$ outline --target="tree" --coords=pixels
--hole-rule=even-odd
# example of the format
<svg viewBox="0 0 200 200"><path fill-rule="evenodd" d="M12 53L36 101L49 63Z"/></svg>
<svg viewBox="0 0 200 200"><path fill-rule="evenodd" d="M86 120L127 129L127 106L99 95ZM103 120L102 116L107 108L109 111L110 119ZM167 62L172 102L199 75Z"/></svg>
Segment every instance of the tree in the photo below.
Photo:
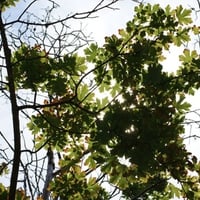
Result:
<svg viewBox="0 0 200 200"><path fill-rule="evenodd" d="M47 144L49 144L49 155L52 155L50 148L50 139L44 142L42 146L29 150L26 143L22 146L21 141L21 137L26 139L22 133L21 135L19 114L21 113L30 118L26 108L20 106L26 106L38 111L52 104L57 107L56 99L61 100L60 98L63 92L67 94L62 97L70 97L71 86L67 88L68 84L73 84L76 91L81 82L76 86L76 81L80 79L85 69L84 60L72 54L75 51L88 42L88 39L81 30L74 30L70 31L68 24L68 20L89 18L92 14L105 8L114 9L110 7L118 2L116 0L107 2L103 1L99 1L91 10L74 14L68 15L63 18L59 18L55 19L55 11L58 5L55 1L46 1L46 9L39 16L31 12L31 8L38 2L34 0L30 2L16 18L10 21L3 19L3 12L10 6L15 5L16 1L1 1L1 44L5 54L0 58L6 63L2 65L2 71L1 90L5 96L9 98L11 102L12 110L14 134L14 145L13 147L2 132L2 137L14 154L13 161L9 159L7 153L2 149L4 161L1 166L3 172L6 167L12 162L13 168L11 174L11 181L9 191L9 199L14 199L15 197L19 171L23 170L24 175L24 185L28 185L28 189L32 199L40 192L39 186L42 180L40 170L36 172L34 181L30 180L31 172L34 169L29 167L35 164L37 170L39 166L39 162L37 153ZM48 104L41 107L41 101L40 94L46 96L44 102ZM23 89L30 93L28 98L23 96ZM28 158L31 154L31 159L23 160L24 154ZM2 195L6 195L6 189L3 187ZM67 65L66 69L57 71L58 67L65 68ZM47 83L49 78L52 78L52 82ZM57 65L57 67L51 68L51 65ZM33 100L29 101L27 100L33 96ZM37 185L32 189L31 184ZM35 63L33 68L28 67ZM23 190L26 197L26 189ZM45 91L48 87L49 92ZM23 71L23 74L19 74ZM32 156L34 154L34 160Z"/></svg>
<svg viewBox="0 0 200 200"><path fill-rule="evenodd" d="M102 1L90 11L70 15L62 19L54 20L51 15L58 4L53 1L47 1L51 5L43 18L31 14L24 16L30 8L37 1L32 1L15 21L6 22L2 19L2 11L0 21L1 43L4 52L2 58L6 62L2 67L1 91L10 100L13 119L14 147L1 132L1 136L14 154L13 160L9 158L6 149L2 149L1 154L3 161L0 166L1 175L9 171L9 166L12 166L10 188L0 185L0 197L6 199L9 195L9 200L18 199L89 199L110 199L119 193L126 199L170 199L176 197L183 197L189 199L199 199L199 173L200 165L198 159L187 150L184 143L184 127L185 117L190 108L190 104L185 101L186 94L194 94L195 90L199 88L199 57L196 50L185 49L180 57L181 65L176 73L168 73L163 70L164 51L169 51L172 45L181 46L188 42L192 34L199 35L199 27L192 25L191 10L178 6L175 10L168 6L162 9L159 5L139 4L135 9L135 14L132 20L127 23L126 29L119 29L119 34L105 38L105 43L101 48L94 42L84 50L85 56L79 56L77 51L87 40L81 30L69 32L66 22L70 19L87 18L97 11L114 5L117 1L106 2ZM21 113L28 119L28 127L33 139L33 145L29 147L26 135L20 128ZM1 11L10 5L16 1L4 1L1 5ZM18 33L11 31L18 23L22 26ZM106 185L112 186L112 191L107 191ZM65 39L74 36L70 43ZM172 181L178 181L178 185Z"/></svg>

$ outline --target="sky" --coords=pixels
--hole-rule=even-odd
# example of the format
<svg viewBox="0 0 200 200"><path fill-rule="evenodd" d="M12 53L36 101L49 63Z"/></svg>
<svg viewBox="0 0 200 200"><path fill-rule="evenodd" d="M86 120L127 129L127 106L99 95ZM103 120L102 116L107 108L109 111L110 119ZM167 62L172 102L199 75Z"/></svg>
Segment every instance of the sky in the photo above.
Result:
<svg viewBox="0 0 200 200"><path fill-rule="evenodd" d="M115 7L120 9L118 10L106 9L93 16L97 16L91 19L74 22L74 20L72 25L75 27L80 27L80 23L84 29L100 46L103 45L105 36L108 36L113 34L117 34L118 29L125 28L126 22L132 19L134 6L138 4L130 0L121 0ZM80 12L88 10L88 8L92 8L99 1L95 0L58 0L57 3L61 5L59 9L59 13L55 13L55 15L60 15L60 16L72 13L73 12ZM0 131L7 135L10 140L12 135L11 122L10 108L8 105L8 101L1 99L0 111L1 115L0 126ZM178 59L178 55L184 50L180 48L172 48L167 55L167 60L164 64L164 70L174 71L176 67L179 63ZM186 1L188 0L181 0L177 1L173 0L164 1L152 0L147 0L144 2L148 2L152 4L157 3L161 4L163 6L170 4L171 7L176 7L176 5L180 4L184 7L197 7L196 0ZM186 142L188 149L198 155L200 159L200 151L197 150L200 142L198 139L188 139ZM199 103L200 92L198 91L194 97L188 97L188 99L192 105L192 109L196 109L200 108ZM18 3L17 9L11 10L6 15L14 19L21 11L23 7L23 3ZM40 4L40 10L38 10L36 4L33 8L34 11L41 12L42 8L45 8L45 1L38 1L44 5L42 7ZM200 128L195 126L192 129L192 133L199 134ZM191 130L189 126L186 129L187 134L190 134ZM188 117L193 117L196 115L192 114L192 115ZM1 149L1 142L0 147Z"/></svg>

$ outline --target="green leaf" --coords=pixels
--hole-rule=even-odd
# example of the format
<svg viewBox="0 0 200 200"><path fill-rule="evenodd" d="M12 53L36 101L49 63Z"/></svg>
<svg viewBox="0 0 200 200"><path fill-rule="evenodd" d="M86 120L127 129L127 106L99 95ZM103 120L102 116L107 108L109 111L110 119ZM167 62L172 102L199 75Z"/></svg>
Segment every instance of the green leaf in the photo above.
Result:
<svg viewBox="0 0 200 200"><path fill-rule="evenodd" d="M16 3L14 3L20 1L18 0L1 0L0 5L0 7L1 11L5 11L7 7L8 8L12 6L15 6Z"/></svg>
<svg viewBox="0 0 200 200"><path fill-rule="evenodd" d="M117 183L121 180L121 176L118 174L119 175L115 174L114 175L110 177L110 181L111 183L117 185L115 184L119 184Z"/></svg>
<svg viewBox="0 0 200 200"><path fill-rule="evenodd" d="M200 34L200 27L195 25L192 27L193 34L194 33L196 35Z"/></svg>
<svg viewBox="0 0 200 200"><path fill-rule="evenodd" d="M84 164L92 169L95 169L96 167L97 166L95 161L92 156L90 156L85 160Z"/></svg>
<svg viewBox="0 0 200 200"><path fill-rule="evenodd" d="M190 24L192 23L191 14L191 9L185 9L181 6L183 5L181 5L177 7L176 10L176 17L177 17L179 22L182 26L184 24L188 25L186 24Z"/></svg>
<svg viewBox="0 0 200 200"><path fill-rule="evenodd" d="M110 90L110 84L108 82L104 81L100 86L99 88L99 92L101 92L102 93Z"/></svg>
<svg viewBox="0 0 200 200"><path fill-rule="evenodd" d="M166 191L170 193L170 198L174 198L175 197L180 198L181 196L181 190L176 186L171 183L169 183L166 189Z"/></svg>
<svg viewBox="0 0 200 200"><path fill-rule="evenodd" d="M106 97L99 99L99 98L95 100L96 104L98 109L101 109L106 106L109 102L109 98L107 97Z"/></svg>
<svg viewBox="0 0 200 200"><path fill-rule="evenodd" d="M165 9L165 12L166 16L171 16L172 14L171 8L170 5L167 5Z"/></svg>
<svg viewBox="0 0 200 200"><path fill-rule="evenodd" d="M179 56L179 60L184 63L191 64L193 60L194 59L198 58L198 54L197 54L196 50L191 51L188 49L184 49L183 53L184 54Z"/></svg>
<svg viewBox="0 0 200 200"><path fill-rule="evenodd" d="M96 57L98 53L98 48L97 44L93 43L89 46L89 47L84 50L84 52L86 56L87 61L90 62L95 62Z"/></svg>
<svg viewBox="0 0 200 200"><path fill-rule="evenodd" d="M162 78L162 66L160 65L156 66L150 66L148 69L148 73L147 78L149 83L150 82L154 84L156 84L160 82Z"/></svg>
<svg viewBox="0 0 200 200"><path fill-rule="evenodd" d="M78 88L78 93L77 91L78 97L78 99L81 101L85 98L89 91L88 89L88 85L86 84L82 85L81 84Z"/></svg>
<svg viewBox="0 0 200 200"><path fill-rule="evenodd" d="M187 28L180 29L182 28L179 28L176 35L173 36L173 41L175 45L179 47L180 46L184 44L185 42L189 42L191 38L189 34L188 35L189 31L189 28L185 29Z"/></svg>

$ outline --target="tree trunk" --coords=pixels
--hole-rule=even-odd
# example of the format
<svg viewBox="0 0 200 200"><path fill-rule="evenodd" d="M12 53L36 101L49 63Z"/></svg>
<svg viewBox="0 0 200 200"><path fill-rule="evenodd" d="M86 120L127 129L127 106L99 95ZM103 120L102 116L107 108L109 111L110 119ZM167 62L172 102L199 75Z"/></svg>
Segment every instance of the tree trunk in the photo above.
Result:
<svg viewBox="0 0 200 200"><path fill-rule="evenodd" d="M12 67L11 58L11 51L9 47L6 35L5 28L2 18L2 14L0 10L0 28L1 40L4 52L5 59L7 72L8 86L9 86L10 98L12 114L13 127L14 137L14 154L12 172L11 176L10 185L9 200L15 200L15 197L17 185L18 176L20 160L21 147L20 134L19 115L19 110L17 104L16 96L15 91L14 80Z"/></svg>
<svg viewBox="0 0 200 200"><path fill-rule="evenodd" d="M49 147L48 150L47 155L48 159L47 170L46 179L44 185L42 198L45 200L49 200L50 192L48 189L49 184L53 177L53 171L55 167L54 159L53 150L52 152L51 147Z"/></svg>

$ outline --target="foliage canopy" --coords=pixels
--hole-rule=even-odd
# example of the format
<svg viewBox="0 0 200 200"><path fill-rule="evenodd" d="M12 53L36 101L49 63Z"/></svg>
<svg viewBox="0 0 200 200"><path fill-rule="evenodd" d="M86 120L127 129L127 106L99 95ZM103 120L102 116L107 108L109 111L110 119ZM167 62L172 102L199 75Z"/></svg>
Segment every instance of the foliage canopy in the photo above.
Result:
<svg viewBox="0 0 200 200"><path fill-rule="evenodd" d="M18 95L17 110L23 113L29 109L34 110L33 114L28 114L30 120L27 125L34 138L34 151L20 149L21 153L39 153L42 149L59 153L58 162L54 171L48 187L52 199L111 199L117 191L121 192L125 199L172 199L176 197L185 197L189 199L200 199L200 194L199 190L200 186L199 181L200 163L196 157L187 151L184 141L185 130L184 126L185 116L191 105L185 101L185 95L194 93L200 86L199 81L199 56L196 50L184 49L183 54L179 56L180 66L175 73L170 73L163 70L163 62L165 55L173 45L180 47L191 40L191 35L199 35L199 28L192 25L191 10L179 6L173 10L170 6L162 9L159 5L141 4L136 7L133 19L128 22L125 29L119 29L118 35L113 35L105 38L105 44L100 48L95 42L85 49L82 57L75 52L52 56L45 45L37 44L30 45L23 42L20 47L14 50L10 58L15 91ZM4 199L8 191L4 186L0 184L0 197ZM33 100L25 99L21 95L24 90L29 91ZM17 190L18 199L25 199L26 194L24 190ZM109 193L105 188L105 182L113 186L113 192ZM8 72L7 79L8 83L12 80ZM3 162L0 169L6 169ZM38 199L45 199L44 196L38 196ZM173 180L177 181L179 185L175 184Z"/></svg>

